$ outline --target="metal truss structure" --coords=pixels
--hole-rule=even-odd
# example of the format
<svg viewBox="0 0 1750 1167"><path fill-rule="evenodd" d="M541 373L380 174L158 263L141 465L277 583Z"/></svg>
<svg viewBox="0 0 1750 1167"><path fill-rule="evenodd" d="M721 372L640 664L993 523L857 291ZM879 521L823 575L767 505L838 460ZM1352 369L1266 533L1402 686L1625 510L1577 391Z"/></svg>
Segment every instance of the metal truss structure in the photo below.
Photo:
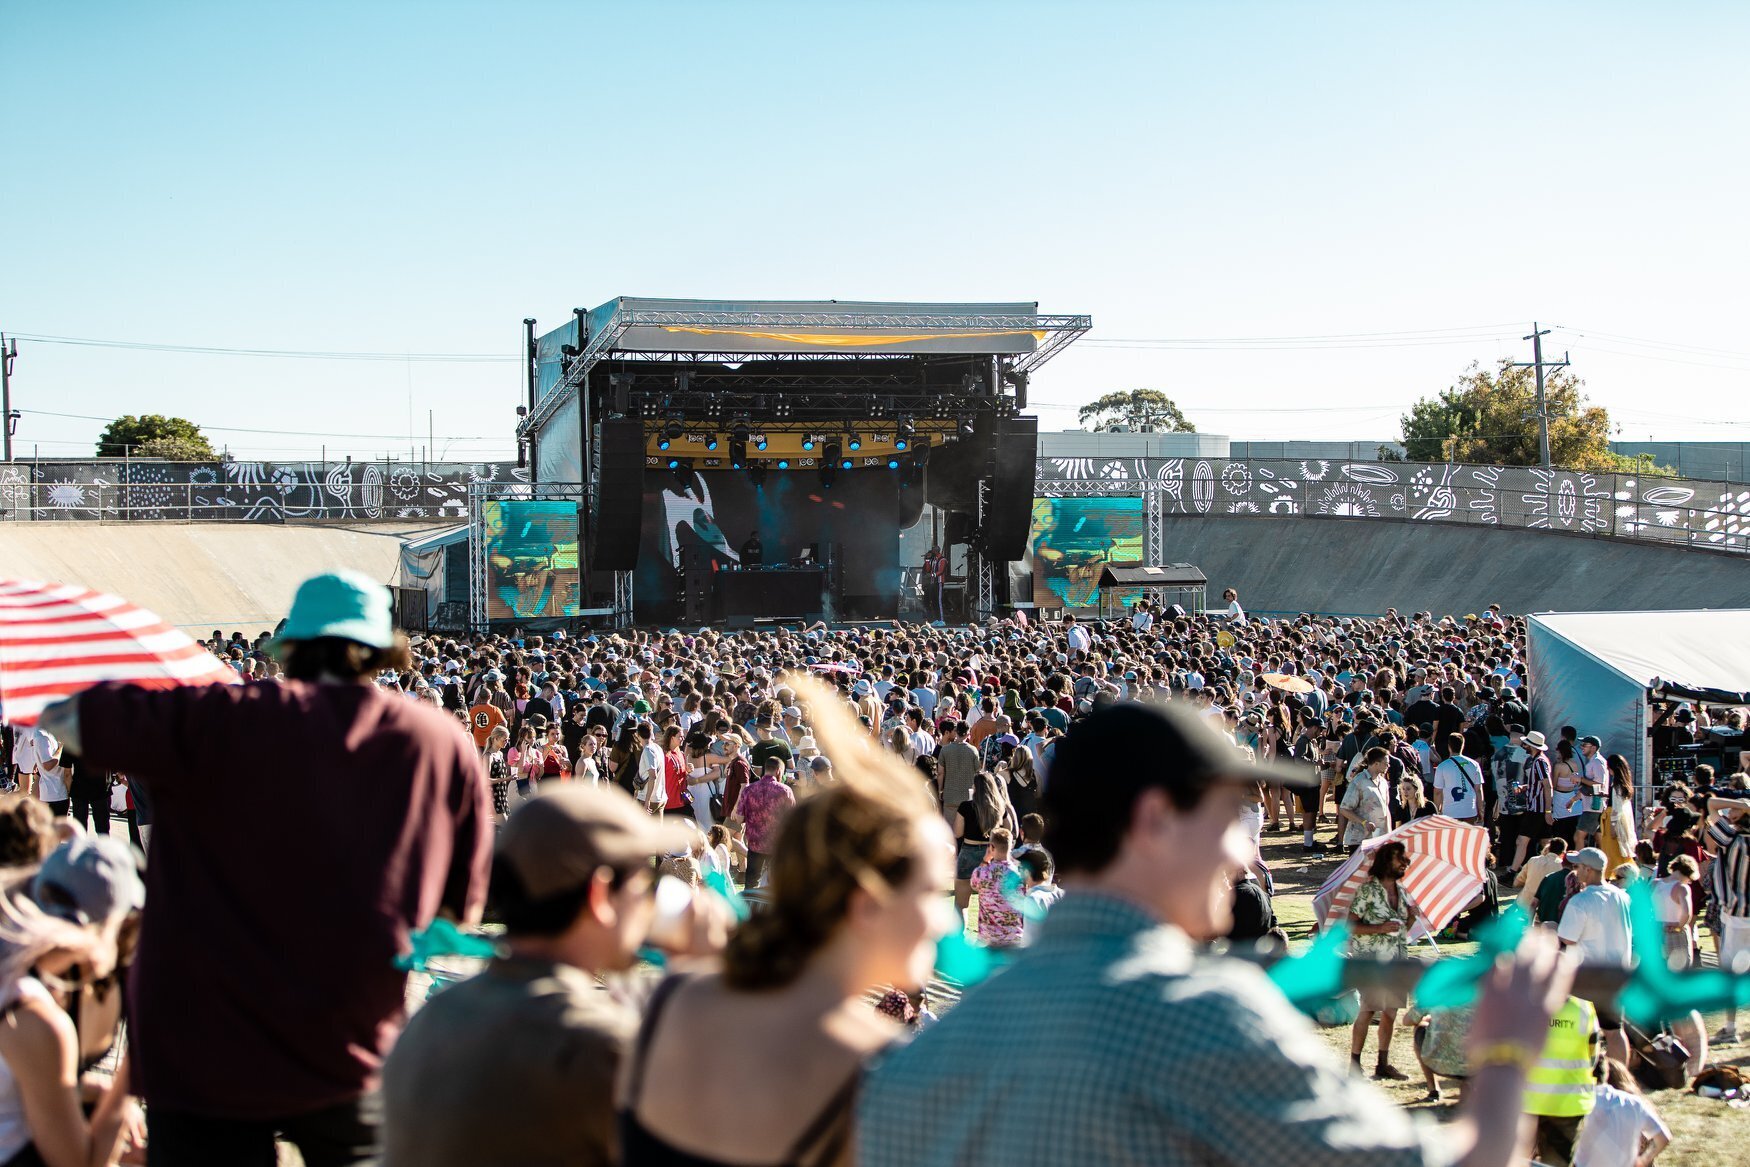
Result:
<svg viewBox="0 0 1750 1167"><path fill-rule="evenodd" d="M1045 340L1032 352L1015 355L1007 365L1013 373L1030 374L1092 327L1087 315L992 314L986 315L858 313L688 312L628 309L615 312L574 357L556 386L538 401L518 426L519 439L538 433L547 420L585 384L592 369L604 359L695 363L710 362L731 364L748 361L825 361L861 363L907 356L974 356L978 354L779 352L738 350L666 352L623 352L616 345L634 327L752 328L763 329L827 328L843 330L938 329L966 332L991 331L1046 332Z"/></svg>

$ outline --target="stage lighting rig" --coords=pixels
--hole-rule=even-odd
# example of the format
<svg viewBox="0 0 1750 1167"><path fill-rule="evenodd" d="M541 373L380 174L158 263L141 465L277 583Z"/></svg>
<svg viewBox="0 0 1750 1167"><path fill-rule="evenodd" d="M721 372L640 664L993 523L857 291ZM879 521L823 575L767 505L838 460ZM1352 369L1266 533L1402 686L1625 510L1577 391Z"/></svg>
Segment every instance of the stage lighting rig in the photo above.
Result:
<svg viewBox="0 0 1750 1167"><path fill-rule="evenodd" d="M824 443L820 462L821 466L831 466L836 468L840 463L843 457L843 446L841 441L837 439L830 439Z"/></svg>
<svg viewBox="0 0 1750 1167"><path fill-rule="evenodd" d="M895 448L902 452L907 450L915 438L915 426L910 418L901 418L897 425L895 432Z"/></svg>
<svg viewBox="0 0 1750 1167"><path fill-rule="evenodd" d="M854 452L861 450L862 444L859 434L853 429L847 431L847 436L846 440L848 449Z"/></svg>
<svg viewBox="0 0 1750 1167"><path fill-rule="evenodd" d="M729 444L730 464L732 469L739 470L747 468L748 461L746 443L745 439L732 437Z"/></svg>

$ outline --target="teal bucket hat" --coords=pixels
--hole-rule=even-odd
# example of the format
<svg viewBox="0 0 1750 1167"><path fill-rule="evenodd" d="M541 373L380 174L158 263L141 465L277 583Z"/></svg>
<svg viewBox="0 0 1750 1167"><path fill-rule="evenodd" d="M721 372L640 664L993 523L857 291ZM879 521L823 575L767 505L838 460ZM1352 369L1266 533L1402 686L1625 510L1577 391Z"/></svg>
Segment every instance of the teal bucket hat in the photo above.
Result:
<svg viewBox="0 0 1750 1167"><path fill-rule="evenodd" d="M338 571L310 577L299 586L289 614L276 640L283 642L330 638L351 640L373 648L388 649L395 643L390 593L386 586L356 571Z"/></svg>

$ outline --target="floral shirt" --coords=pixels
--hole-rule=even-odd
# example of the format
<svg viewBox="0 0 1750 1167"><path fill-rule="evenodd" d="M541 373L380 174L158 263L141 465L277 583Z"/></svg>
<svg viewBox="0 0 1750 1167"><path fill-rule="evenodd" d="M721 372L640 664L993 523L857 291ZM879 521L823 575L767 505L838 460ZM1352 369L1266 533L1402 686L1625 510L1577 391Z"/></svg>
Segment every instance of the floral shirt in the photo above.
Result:
<svg viewBox="0 0 1750 1167"><path fill-rule="evenodd" d="M1009 902L1004 886L1006 882L1019 881L1019 869L1011 859L989 861L976 868L971 878L971 884L978 897L977 933L980 941L994 947L1012 947L1020 943L1023 933L1024 918Z"/></svg>
<svg viewBox="0 0 1750 1167"><path fill-rule="evenodd" d="M746 825L746 845L749 851L765 854L769 853L776 836L778 826L784 815L794 803L794 794L789 788L772 776L762 776L741 790L734 812Z"/></svg>
<svg viewBox="0 0 1750 1167"><path fill-rule="evenodd" d="M1351 953L1378 957L1400 957L1408 954L1407 933L1417 916L1417 911L1408 893L1400 883L1397 889L1397 903L1395 908L1388 898L1384 886L1371 877L1358 888L1349 910L1350 919L1356 924L1377 925L1395 921L1402 924L1402 930L1395 933L1354 935L1351 940Z"/></svg>
<svg viewBox="0 0 1750 1167"><path fill-rule="evenodd" d="M1341 805L1369 824L1368 829L1345 819L1343 844L1352 846L1387 833L1392 828L1389 789L1384 778L1377 778L1365 771L1360 771L1352 778Z"/></svg>

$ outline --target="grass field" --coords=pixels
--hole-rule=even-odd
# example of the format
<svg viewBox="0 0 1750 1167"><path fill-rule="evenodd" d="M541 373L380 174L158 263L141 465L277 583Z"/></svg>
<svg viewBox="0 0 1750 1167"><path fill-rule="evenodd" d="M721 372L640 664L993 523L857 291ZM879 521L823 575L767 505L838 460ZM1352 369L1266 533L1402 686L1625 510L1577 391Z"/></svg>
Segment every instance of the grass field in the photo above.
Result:
<svg viewBox="0 0 1750 1167"><path fill-rule="evenodd" d="M1661 1167L1745 1167L1750 1164L1750 1111L1681 1091L1662 1091L1648 1096L1672 1131L1672 1146L1656 1160ZM1311 941L1312 895L1337 865L1337 858L1307 857L1301 850L1300 835L1264 835L1264 850L1276 882L1275 908L1295 950ZM1449 1088L1445 1105L1418 1102L1425 1092L1407 1028L1400 1025L1392 1041L1391 1062L1411 1077L1404 1083L1382 1082L1376 1084L1407 1109L1443 1119L1454 1111ZM1741 1043L1709 1051L1709 1063L1750 1068L1750 1044ZM1321 1031L1339 1056L1348 1057L1350 1028L1343 1026ZM1457 956L1473 950L1469 945L1443 944L1442 953ZM1707 1016L1707 1032L1714 1033L1723 1022L1723 1014ZM1369 1042L1363 1064L1371 1069L1375 1059L1374 1036ZM1328 827L1319 834L1328 839Z"/></svg>

